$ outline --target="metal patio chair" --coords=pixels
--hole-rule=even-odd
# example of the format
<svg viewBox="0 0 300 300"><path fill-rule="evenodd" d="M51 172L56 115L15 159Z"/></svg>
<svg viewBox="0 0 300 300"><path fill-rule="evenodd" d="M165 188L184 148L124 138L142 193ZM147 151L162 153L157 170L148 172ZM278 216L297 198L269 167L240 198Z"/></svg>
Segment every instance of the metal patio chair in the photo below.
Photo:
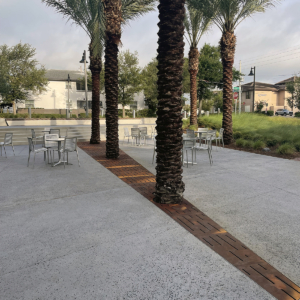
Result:
<svg viewBox="0 0 300 300"><path fill-rule="evenodd" d="M186 137L186 139L183 139L182 159L183 166L184 164L184 152L186 152L186 159L187 169L188 167L189 162L188 157L188 150L191 150L192 152L192 166L194 163L194 153L195 149L196 141L195 137L188 139L190 137ZM196 159L196 151L195 153L195 161Z"/></svg>
<svg viewBox="0 0 300 300"><path fill-rule="evenodd" d="M212 153L212 141L215 139L216 135L215 130L214 132L208 133L205 134L206 143L202 145L201 142L202 137L201 136L201 132L200 134L199 141L199 145L194 147L195 151L199 151L203 150L208 152L209 160L211 165L213 164Z"/></svg>
<svg viewBox="0 0 300 300"><path fill-rule="evenodd" d="M34 153L34 157L33 168L34 170L35 158L36 153L44 152L45 154L48 150L48 149L43 147L41 148L35 149L35 145L33 141L33 139L28 137L29 149L29 153L27 167L29 167L30 155L32 151Z"/></svg>
<svg viewBox="0 0 300 300"><path fill-rule="evenodd" d="M131 128L132 146L133 144L133 140L135 137L136 141L136 146L137 144L137 140L140 139L140 129L138 128Z"/></svg>
<svg viewBox="0 0 300 300"><path fill-rule="evenodd" d="M79 166L80 168L79 153L78 155L77 142L77 138L75 137L71 137L73 138L65 138L64 142L63 147L60 151L63 155L64 169L66 161L68 165L68 154L71 152L76 152ZM67 156L67 162L65 159L65 153Z"/></svg>
<svg viewBox="0 0 300 300"><path fill-rule="evenodd" d="M144 139L144 143L146 146L146 141L147 137L149 139L151 139L151 135L148 135L147 132L147 127L141 127L139 128L140 130L140 138L143 139Z"/></svg>
<svg viewBox="0 0 300 300"><path fill-rule="evenodd" d="M129 139L131 136L129 133L128 127L127 129L125 126L124 130L124 134L123 145L124 143L126 138L128 138L128 142L129 144Z"/></svg>
<svg viewBox="0 0 300 300"><path fill-rule="evenodd" d="M33 129L31 129L32 137L33 140L41 139L44 137L42 136L36 136L35 130Z"/></svg>
<svg viewBox="0 0 300 300"><path fill-rule="evenodd" d="M50 134L57 134L59 138L60 136L61 138L60 133L60 129L50 129Z"/></svg>
<svg viewBox="0 0 300 300"><path fill-rule="evenodd" d="M6 150L5 146L9 146L8 145L12 147L14 155L15 156L14 148L12 139L13 135L13 133L6 133L4 138L4 142L0 142L1 154L2 157L2 146L4 149L6 159L7 157Z"/></svg>
<svg viewBox="0 0 300 300"><path fill-rule="evenodd" d="M59 135L57 134L45 134L44 137L43 143L43 147L47 149L48 159L48 164L49 162L49 154L51 158L52 157L54 162L54 151L58 151L58 143L54 141L52 142L47 140L55 139L59 138ZM51 157L51 151L53 151L52 155ZM45 160L45 155L44 158Z"/></svg>

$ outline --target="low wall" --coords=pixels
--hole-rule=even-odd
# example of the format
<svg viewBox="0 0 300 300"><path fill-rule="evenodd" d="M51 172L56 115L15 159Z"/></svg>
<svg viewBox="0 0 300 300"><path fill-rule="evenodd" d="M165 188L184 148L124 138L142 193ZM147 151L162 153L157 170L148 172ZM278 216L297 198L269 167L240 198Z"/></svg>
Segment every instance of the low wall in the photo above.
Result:
<svg viewBox="0 0 300 300"><path fill-rule="evenodd" d="M38 109L32 108L31 111L32 114L61 114L65 115L66 113L66 109ZM71 109L71 113L76 115L77 116L81 113L85 113L85 110L83 109ZM17 111L17 113L24 114L28 113L28 109L26 108L18 108ZM92 113L92 111L93 110L89 109L88 113Z"/></svg>

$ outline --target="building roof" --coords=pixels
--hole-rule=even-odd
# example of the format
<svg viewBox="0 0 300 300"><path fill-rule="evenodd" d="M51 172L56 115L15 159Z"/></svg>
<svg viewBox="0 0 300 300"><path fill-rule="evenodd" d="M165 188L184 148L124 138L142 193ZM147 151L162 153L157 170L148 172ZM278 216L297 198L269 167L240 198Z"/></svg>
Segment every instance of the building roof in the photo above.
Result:
<svg viewBox="0 0 300 300"><path fill-rule="evenodd" d="M68 77L68 73L70 77L70 81L77 81L82 79L83 77L84 79L84 73L83 71L65 70L59 70L49 69L51 70L47 70L45 76L49 81L67 81Z"/></svg>
<svg viewBox="0 0 300 300"><path fill-rule="evenodd" d="M275 84L278 85L282 85L288 82L292 82L295 81L295 77L297 76L292 76L294 77L291 77L282 81L281 81Z"/></svg>
<svg viewBox="0 0 300 300"><path fill-rule="evenodd" d="M280 90L280 87L276 85L267 83L256 82L255 86L255 90L260 91L272 91L276 92ZM242 85L242 91L253 91L253 82L252 82Z"/></svg>

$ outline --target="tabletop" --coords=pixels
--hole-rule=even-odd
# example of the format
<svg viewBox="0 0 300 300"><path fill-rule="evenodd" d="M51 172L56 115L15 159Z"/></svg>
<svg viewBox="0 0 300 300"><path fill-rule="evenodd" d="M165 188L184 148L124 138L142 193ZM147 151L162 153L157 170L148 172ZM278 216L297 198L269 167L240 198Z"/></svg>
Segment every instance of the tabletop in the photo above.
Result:
<svg viewBox="0 0 300 300"><path fill-rule="evenodd" d="M46 141L57 141L55 142L63 141L66 139L64 138L57 138L53 139L46 139Z"/></svg>

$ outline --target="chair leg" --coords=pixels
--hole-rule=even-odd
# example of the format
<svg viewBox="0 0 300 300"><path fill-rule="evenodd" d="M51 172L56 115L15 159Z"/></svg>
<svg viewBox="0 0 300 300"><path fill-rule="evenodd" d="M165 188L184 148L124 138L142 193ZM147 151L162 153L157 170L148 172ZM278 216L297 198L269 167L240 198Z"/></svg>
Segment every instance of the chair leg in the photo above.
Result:
<svg viewBox="0 0 300 300"><path fill-rule="evenodd" d="M154 162L155 152L155 148L154 146L153 156L152 165Z"/></svg>
<svg viewBox="0 0 300 300"><path fill-rule="evenodd" d="M5 145L3 145L5 154L6 159L7 157Z"/></svg>
<svg viewBox="0 0 300 300"><path fill-rule="evenodd" d="M29 152L28 161L27 168L29 166L30 154L31 153L29 149Z"/></svg>
<svg viewBox="0 0 300 300"><path fill-rule="evenodd" d="M77 156L79 166L80 168L80 164L79 157L78 150L76 150Z"/></svg>
<svg viewBox="0 0 300 300"><path fill-rule="evenodd" d="M69 164L68 159L68 151L67 154L67 164Z"/></svg>
<svg viewBox="0 0 300 300"><path fill-rule="evenodd" d="M15 157L14 147L12 143L11 145L13 150L14 155Z"/></svg>
<svg viewBox="0 0 300 300"><path fill-rule="evenodd" d="M194 155L194 149L191 149L192 153L192 167L194 163L193 157Z"/></svg>
<svg viewBox="0 0 300 300"><path fill-rule="evenodd" d="M65 158L65 152L64 150L63 155L64 168L65 170L65 161L66 163Z"/></svg>
<svg viewBox="0 0 300 300"><path fill-rule="evenodd" d="M1 150L1 157L2 155L2 145L0 146Z"/></svg>
<svg viewBox="0 0 300 300"><path fill-rule="evenodd" d="M188 153L186 149L186 153L187 163L187 169L188 167Z"/></svg>
<svg viewBox="0 0 300 300"><path fill-rule="evenodd" d="M33 168L34 170L35 161L35 157L36 153L34 151L34 159Z"/></svg>

